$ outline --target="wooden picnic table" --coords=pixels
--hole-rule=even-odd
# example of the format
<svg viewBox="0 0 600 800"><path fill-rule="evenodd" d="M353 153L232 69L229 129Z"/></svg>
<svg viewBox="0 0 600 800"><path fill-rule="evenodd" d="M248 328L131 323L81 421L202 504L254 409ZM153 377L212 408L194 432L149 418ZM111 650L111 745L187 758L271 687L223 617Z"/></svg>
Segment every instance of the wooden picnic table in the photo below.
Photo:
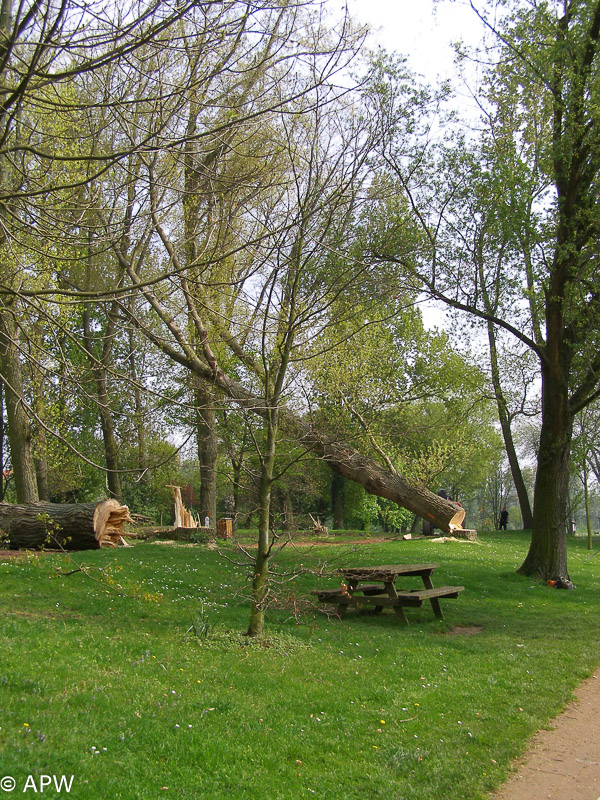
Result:
<svg viewBox="0 0 600 800"><path fill-rule="evenodd" d="M349 607L372 607L377 614L381 613L384 607L392 607L396 615L407 625L408 621L404 607L420 607L424 601L429 600L435 615L438 619L443 619L443 613L439 602L440 598L456 599L465 588L461 586L447 586L434 588L431 575L439 564L428 563L412 565L385 565L370 567L358 567L342 568L337 571L342 577L342 583L339 589L315 589L311 593L317 595L320 602L337 605L338 614L343 617ZM398 590L396 583L400 577L421 577L424 589Z"/></svg>

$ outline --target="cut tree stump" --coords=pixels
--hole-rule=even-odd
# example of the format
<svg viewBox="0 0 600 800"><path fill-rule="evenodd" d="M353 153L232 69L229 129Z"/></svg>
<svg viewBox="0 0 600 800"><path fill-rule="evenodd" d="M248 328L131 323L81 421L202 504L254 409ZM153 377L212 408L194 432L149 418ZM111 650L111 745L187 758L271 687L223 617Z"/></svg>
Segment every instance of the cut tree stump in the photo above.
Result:
<svg viewBox="0 0 600 800"><path fill-rule="evenodd" d="M123 536L135 538L136 534L123 532L123 526L131 520L128 507L113 499L106 499L95 503L75 504L57 504L42 502L20 505L0 503L0 529L8 536L10 549L39 549L46 547L53 549L59 547L70 550L96 549L102 547L117 547Z"/></svg>
<svg viewBox="0 0 600 800"><path fill-rule="evenodd" d="M460 539L464 539L472 542L477 541L477 531L473 529L454 528L451 535L455 537Z"/></svg>

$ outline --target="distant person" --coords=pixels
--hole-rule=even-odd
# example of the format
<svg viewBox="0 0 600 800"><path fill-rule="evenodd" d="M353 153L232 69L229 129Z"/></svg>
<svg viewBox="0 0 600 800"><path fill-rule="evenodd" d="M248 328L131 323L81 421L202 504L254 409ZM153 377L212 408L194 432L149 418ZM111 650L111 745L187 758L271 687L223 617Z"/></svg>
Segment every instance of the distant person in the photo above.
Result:
<svg viewBox="0 0 600 800"><path fill-rule="evenodd" d="M507 526L509 514L505 505L503 507L500 514L500 530L507 530Z"/></svg>

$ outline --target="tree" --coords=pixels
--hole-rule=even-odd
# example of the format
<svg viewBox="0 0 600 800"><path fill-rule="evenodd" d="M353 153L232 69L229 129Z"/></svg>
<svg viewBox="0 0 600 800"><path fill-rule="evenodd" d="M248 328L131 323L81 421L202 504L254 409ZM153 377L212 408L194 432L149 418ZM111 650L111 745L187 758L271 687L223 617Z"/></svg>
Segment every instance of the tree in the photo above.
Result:
<svg viewBox="0 0 600 800"><path fill-rule="evenodd" d="M489 200L502 206L512 251L500 270L485 271L484 277L460 256L460 238L457 234L454 198L460 187L446 171L447 153L437 154L437 182L430 180L435 165L429 160L424 184L416 185L425 176L420 164L406 165L406 143L399 140L402 123L399 114L389 114L394 104L391 92L379 92L380 120L388 121L382 156L401 188L423 233L424 258L411 261L382 247L382 257L410 268L432 297L508 332L536 355L541 383L541 424L534 498L532 537L529 552L519 572L545 579L567 574L566 533L570 445L574 416L600 395L600 363L597 320L600 307L600 288L597 258L598 215L596 202L600 175L600 153L596 145L598 125L600 2L499 3L503 10L496 27L492 22L495 3L477 12L497 37L491 53L493 64L484 81L482 105L487 126L478 146L479 168L494 174L497 191ZM495 286L501 290L496 312L485 305L484 289L493 297Z"/></svg>
<svg viewBox="0 0 600 800"><path fill-rule="evenodd" d="M24 390L20 346L20 331L12 310L5 307L0 312L0 362L5 389L8 429L12 465L14 472L17 501L21 503L35 502L39 499L34 458L31 423L24 404Z"/></svg>
<svg viewBox="0 0 600 800"><path fill-rule="evenodd" d="M444 486L453 498L465 502L486 478L491 467L500 457L501 445L494 430L488 383L485 374L454 348L447 333L425 328L420 311L414 304L414 294L397 294L390 300L380 287L373 287L369 300L355 299L351 319L340 313L336 321L312 341L312 351L323 356L313 358L308 367L314 383L314 404L329 430L335 431L339 439L351 442L363 452L383 461L391 472L400 473L435 492ZM380 515L384 524L393 516L380 500Z"/></svg>
<svg viewBox="0 0 600 800"><path fill-rule="evenodd" d="M139 3L122 14L103 0L16 3L3 0L0 18L0 244L2 251L0 322L2 341L2 379L6 388L9 435L18 499L25 502L38 499L31 446L31 423L26 411L25 382L22 374L23 356L27 351L19 323L20 305L14 298L26 292L51 291L51 286L30 286L48 268L43 253L60 257L65 231L71 241L72 218L70 212L79 199L77 191L96 181L110 166L130 154L127 145L117 136L108 150L97 147L103 131L121 119L122 103L135 105L127 91L130 81L116 83L101 97L81 91L101 72L112 71L113 77L129 69L129 61L141 48L160 50L183 18L192 14L200 4L194 1L179 3L174 9L159 0Z"/></svg>
<svg viewBox="0 0 600 800"><path fill-rule="evenodd" d="M598 413L598 403L588 405L577 417L574 424L573 461L573 467L577 469L583 487L587 534L588 538L588 549L592 550L592 527L590 493L591 485L594 479L598 485L600 478L599 448L597 444L600 432L600 417Z"/></svg>

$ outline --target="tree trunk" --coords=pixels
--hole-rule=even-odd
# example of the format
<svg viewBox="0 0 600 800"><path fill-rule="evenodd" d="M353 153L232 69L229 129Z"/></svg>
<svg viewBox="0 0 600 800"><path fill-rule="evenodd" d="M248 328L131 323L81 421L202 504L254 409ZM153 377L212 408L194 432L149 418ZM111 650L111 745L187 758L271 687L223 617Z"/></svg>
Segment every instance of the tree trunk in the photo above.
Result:
<svg viewBox="0 0 600 800"><path fill-rule="evenodd" d="M545 580L568 576L566 542L568 522L566 511L569 474L569 462L573 420L569 408L567 382L563 375L568 375L568 365L564 373L565 362L557 358L554 370L546 363L542 363L542 421L535 486L532 537L528 554L518 573L538 577Z"/></svg>
<svg viewBox="0 0 600 800"><path fill-rule="evenodd" d="M129 347L129 364L130 374L133 385L135 408L135 422L138 456L138 466L143 480L145 480L145 472L148 465L147 461L146 438L144 419L144 406L140 389L136 359L136 354L135 341L132 327L129 327L128 333Z"/></svg>
<svg viewBox="0 0 600 800"><path fill-rule="evenodd" d="M276 447L277 427L277 412L272 409L265 420L266 434L266 447L262 459L259 490L259 513L258 544L253 571L252 596L249 626L247 633L250 636L262 636L264 632L265 619L265 609L268 590L270 546L270 510Z"/></svg>
<svg viewBox="0 0 600 800"><path fill-rule="evenodd" d="M195 399L197 411L197 438L198 456L200 468L200 491L198 503L200 518L203 525L206 517L210 519L210 525L215 527L217 514L216 506L217 444L218 446L216 417L213 391L204 381L198 381L195 390Z"/></svg>
<svg viewBox="0 0 600 800"><path fill-rule="evenodd" d="M0 502L4 502L5 488L5 480L4 476L5 462L5 430L4 407L4 385L0 380Z"/></svg>
<svg viewBox="0 0 600 800"><path fill-rule="evenodd" d="M96 503L78 504L57 504L41 502L21 505L0 504L0 529L8 534L11 549L25 548L60 547L69 550L96 549L102 547L116 546L123 533L122 528L125 523L131 520L127 506L123 506L113 498Z"/></svg>
<svg viewBox="0 0 600 800"><path fill-rule="evenodd" d="M295 528L293 507L289 490L284 484L277 484L277 497L281 519L281 523L282 529L285 534L291 534Z"/></svg>
<svg viewBox="0 0 600 800"><path fill-rule="evenodd" d="M585 453L583 463L583 472L584 496L586 520L587 538L587 546L590 551L593 549L593 544L592 535L593 535L591 519L589 495L588 474L587 457L587 453Z"/></svg>
<svg viewBox="0 0 600 800"><path fill-rule="evenodd" d="M241 476L242 460L239 459L231 458L232 470L232 479L233 507L232 511L233 519L233 534L237 533L238 521L241 512L240 509L240 484Z"/></svg>
<svg viewBox="0 0 600 800"><path fill-rule="evenodd" d="M21 503L35 502L39 500L33 450L31 424L24 405L24 395L21 365L17 343L18 331L11 312L3 307L0 311L0 362L2 369L2 378L6 388L5 392L9 439L17 500Z"/></svg>
<svg viewBox="0 0 600 800"><path fill-rule="evenodd" d="M45 453L35 458L36 479L38 490L38 496L41 501L49 501L49 495L48 470L48 465ZM45 436L41 438L45 441Z"/></svg>
<svg viewBox="0 0 600 800"><path fill-rule="evenodd" d="M91 371L94 377L104 448L108 491L113 498L120 499L122 494L119 469L118 452L108 390L107 379L108 366L111 362L117 310L117 305L113 303L110 310L102 336L101 356L97 358L95 354L95 348L91 331L90 308L86 305L83 313L84 343L88 358ZM90 250L87 267L88 271L86 285L90 286L93 269Z"/></svg>
<svg viewBox="0 0 600 800"><path fill-rule="evenodd" d="M118 450L115 434L114 424L110 407L110 401L107 386L107 379L106 370L102 367L96 367L95 372L98 402L104 446L105 460L107 471L107 485L110 495L119 500L122 496L119 467Z"/></svg>
<svg viewBox="0 0 600 800"><path fill-rule="evenodd" d="M42 424L37 423L35 427L35 445L34 450L36 477L39 501L49 501L49 474L46 431ZM33 366L32 375L33 404L36 417L43 421L45 417L45 409L44 394L42 384L42 377Z"/></svg>
<svg viewBox="0 0 600 800"><path fill-rule="evenodd" d="M389 499L417 514L442 530L448 532L455 527L461 527L466 511L454 503L436 495L423 486L409 484L401 475L395 475L389 472L376 461L359 453L348 446L333 440L315 429L304 427L302 431L298 431L298 437L300 441L322 455L332 469L339 474L362 485L369 493Z"/></svg>
<svg viewBox="0 0 600 800"><path fill-rule="evenodd" d="M332 472L331 489L332 511L333 520L332 525L334 530L343 530L345 526L344 521L344 486L345 482L343 477L337 472Z"/></svg>
<svg viewBox="0 0 600 800"><path fill-rule="evenodd" d="M390 473L377 462L342 443L290 412L280 411L280 426L302 446L322 457L332 469L341 475L360 484L370 493L384 497L422 517L431 520L434 525L447 533L455 526L460 527L466 512L454 503L436 496L424 486L412 485L400 475ZM159 337L151 336L153 342L165 352L199 377L207 380L244 409L265 418L269 412L269 404L264 398L255 394L223 371L215 360L209 364L189 354L181 355L171 348ZM149 292L143 291L144 295L167 325L170 319L166 313L156 308L156 300ZM129 273L135 281L140 280L134 273Z"/></svg>
<svg viewBox="0 0 600 800"><path fill-rule="evenodd" d="M487 324L491 369L491 374L501 428L513 481L517 495L522 517L522 525L524 530L530 530L533 526L533 515L526 485L521 470L513 439L507 404L501 384L494 325L489 320Z"/></svg>

